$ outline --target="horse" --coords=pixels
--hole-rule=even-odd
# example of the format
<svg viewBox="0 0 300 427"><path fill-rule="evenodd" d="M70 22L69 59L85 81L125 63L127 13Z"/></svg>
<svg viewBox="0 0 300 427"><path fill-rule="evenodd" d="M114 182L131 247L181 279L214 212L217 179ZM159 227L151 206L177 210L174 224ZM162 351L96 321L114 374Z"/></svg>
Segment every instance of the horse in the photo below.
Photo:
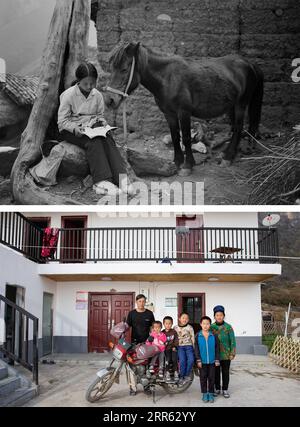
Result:
<svg viewBox="0 0 300 427"><path fill-rule="evenodd" d="M222 166L229 166L237 154L238 146L241 140L245 113L248 107L249 127L249 132L253 137L257 136L261 117L264 83L264 75L258 66L236 54L200 60L187 60L178 55L166 56L138 43L131 42L127 43L123 42L116 46L110 54L109 61L112 72L105 97L107 106L117 110L124 97L128 96L141 84L152 93L159 108L163 113L169 126L174 150L174 161L178 169L179 175L185 176L190 175L195 164L191 144L191 116L202 119L211 119L227 114L230 120L232 135L230 141L223 153ZM180 142L180 129L185 150L185 156L182 150Z"/></svg>

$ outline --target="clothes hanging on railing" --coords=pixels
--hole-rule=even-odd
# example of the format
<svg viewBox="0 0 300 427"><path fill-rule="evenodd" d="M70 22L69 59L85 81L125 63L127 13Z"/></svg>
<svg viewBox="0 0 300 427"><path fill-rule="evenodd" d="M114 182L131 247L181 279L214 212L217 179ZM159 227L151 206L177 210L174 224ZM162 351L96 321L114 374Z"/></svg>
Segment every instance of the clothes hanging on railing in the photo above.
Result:
<svg viewBox="0 0 300 427"><path fill-rule="evenodd" d="M54 259L54 256L57 249L58 240L59 236L59 229L57 228L52 228L48 227L44 229L43 238L43 242L42 246L41 257L46 258Z"/></svg>

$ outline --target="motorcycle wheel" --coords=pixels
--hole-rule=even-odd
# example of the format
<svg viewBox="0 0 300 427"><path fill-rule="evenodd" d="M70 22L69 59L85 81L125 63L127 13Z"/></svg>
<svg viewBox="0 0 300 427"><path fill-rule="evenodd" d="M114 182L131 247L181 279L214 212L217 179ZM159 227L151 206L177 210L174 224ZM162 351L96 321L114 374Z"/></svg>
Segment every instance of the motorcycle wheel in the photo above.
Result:
<svg viewBox="0 0 300 427"><path fill-rule="evenodd" d="M181 393L185 391L190 387L193 382L194 378L194 373L192 369L191 376L191 381L188 382L181 386L179 386L176 384L167 384L169 383L162 384L162 386L167 393L170 394L177 394Z"/></svg>
<svg viewBox="0 0 300 427"><path fill-rule="evenodd" d="M116 368L113 368L108 372L101 377L98 377L92 382L87 390L86 395L86 400L90 402L90 403L94 403L100 400L107 392L111 387L113 384L115 380L115 372Z"/></svg>

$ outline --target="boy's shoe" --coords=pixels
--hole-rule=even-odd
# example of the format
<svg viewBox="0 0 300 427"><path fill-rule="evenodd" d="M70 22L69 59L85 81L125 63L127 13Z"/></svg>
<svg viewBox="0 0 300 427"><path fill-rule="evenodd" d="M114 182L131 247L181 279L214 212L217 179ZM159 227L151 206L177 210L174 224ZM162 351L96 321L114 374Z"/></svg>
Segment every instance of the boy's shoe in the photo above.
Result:
<svg viewBox="0 0 300 427"><path fill-rule="evenodd" d="M174 374L174 381L177 382L179 381L179 375L177 371L175 371Z"/></svg>
<svg viewBox="0 0 300 427"><path fill-rule="evenodd" d="M223 394L224 398L230 398L230 395L228 391L227 390L223 390Z"/></svg>
<svg viewBox="0 0 300 427"><path fill-rule="evenodd" d="M215 390L214 395L214 397L218 397L221 393L221 391L219 390Z"/></svg>
<svg viewBox="0 0 300 427"><path fill-rule="evenodd" d="M182 377L180 377L178 383L179 386L182 386L184 383L184 378Z"/></svg>
<svg viewBox="0 0 300 427"><path fill-rule="evenodd" d="M169 371L167 371L165 375L165 381L166 383L170 383L171 381L171 375Z"/></svg>
<svg viewBox="0 0 300 427"><path fill-rule="evenodd" d="M154 366L150 366L149 368L149 372L152 374L154 374L155 370L154 371Z"/></svg>
<svg viewBox="0 0 300 427"><path fill-rule="evenodd" d="M164 377L164 373L162 369L160 369L158 375L159 379L163 379Z"/></svg>
<svg viewBox="0 0 300 427"><path fill-rule="evenodd" d="M209 393L203 393L202 401L205 403L208 403L209 399Z"/></svg>
<svg viewBox="0 0 300 427"><path fill-rule="evenodd" d="M184 378L184 382L187 383L187 382L191 382L192 380L191 376L185 376Z"/></svg>
<svg viewBox="0 0 300 427"><path fill-rule="evenodd" d="M208 393L208 399L209 403L214 403L214 398L213 393Z"/></svg>

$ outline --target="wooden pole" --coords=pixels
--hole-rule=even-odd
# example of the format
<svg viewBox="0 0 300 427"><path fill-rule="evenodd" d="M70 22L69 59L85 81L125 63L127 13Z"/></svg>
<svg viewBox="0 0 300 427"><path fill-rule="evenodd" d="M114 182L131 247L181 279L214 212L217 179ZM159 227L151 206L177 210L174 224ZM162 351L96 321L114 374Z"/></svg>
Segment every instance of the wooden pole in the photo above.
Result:
<svg viewBox="0 0 300 427"><path fill-rule="evenodd" d="M87 0L57 0L50 26L47 42L43 56L37 97L32 109L28 124L22 136L19 155L14 165L11 176L12 192L16 202L22 204L64 204L75 203L71 199L51 194L36 185L29 172L29 168L35 164L40 158L40 147L43 142L50 122L58 107L59 99L59 90L63 78L64 66L67 65L67 82L70 78L71 64L85 54L86 50L87 36L79 41L74 34L76 27L80 28L80 34L89 25L90 19L86 11L86 4L91 4ZM77 46L71 40L72 48L79 52L72 53L66 61L66 53L69 49L70 35L76 38ZM83 16L79 11L83 11L85 23L81 23Z"/></svg>
<svg viewBox="0 0 300 427"><path fill-rule="evenodd" d="M76 0L74 4L73 17L69 31L67 59L65 67L64 86L65 89L69 88L74 80L74 73L78 65L82 62L88 59L88 50L89 32L91 12L91 0Z"/></svg>

